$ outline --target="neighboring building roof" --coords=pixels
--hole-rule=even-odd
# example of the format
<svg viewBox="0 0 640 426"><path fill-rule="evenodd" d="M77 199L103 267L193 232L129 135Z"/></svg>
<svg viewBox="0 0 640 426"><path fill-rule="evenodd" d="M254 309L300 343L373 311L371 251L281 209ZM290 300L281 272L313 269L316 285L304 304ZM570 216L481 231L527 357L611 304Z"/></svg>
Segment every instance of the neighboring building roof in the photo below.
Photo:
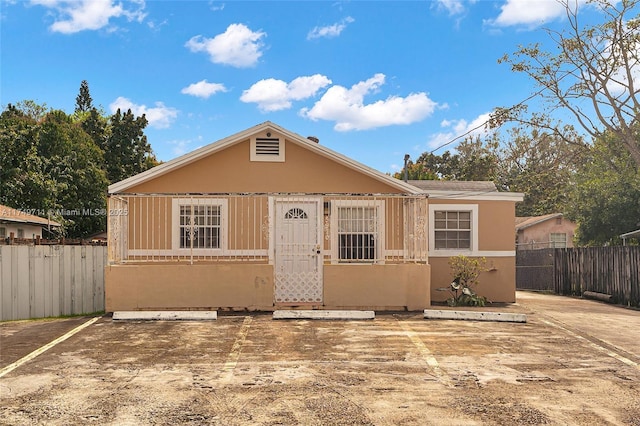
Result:
<svg viewBox="0 0 640 426"><path fill-rule="evenodd" d="M426 193L433 199L457 199L480 200L500 200L523 201L524 194L511 192L499 192L493 182L489 181L459 181L437 180L409 180L408 183L418 188L421 192Z"/></svg>
<svg viewBox="0 0 640 426"><path fill-rule="evenodd" d="M205 146L201 148L136 175L116 183L109 185L108 190L109 194L126 192L126 190L180 168L207 156L244 141L252 135L261 131L272 130L285 136L288 141L304 147L309 150L334 161L340 164L384 183L403 192L411 194L419 194L424 192L413 186L371 168L351 159L307 138L283 128L269 121L260 124Z"/></svg>
<svg viewBox="0 0 640 426"><path fill-rule="evenodd" d="M540 216L526 217L516 217L516 231L522 230L546 221L560 217L564 217L562 213L554 213Z"/></svg>
<svg viewBox="0 0 640 426"><path fill-rule="evenodd" d="M459 191L495 192L497 192L497 189L494 183L490 181L459 181L437 180L409 180L408 183L423 190L436 190Z"/></svg>
<svg viewBox="0 0 640 426"><path fill-rule="evenodd" d="M60 224L54 221L31 214L26 210L16 209L2 205L0 205L0 222L11 223L20 223L45 226L61 226Z"/></svg>

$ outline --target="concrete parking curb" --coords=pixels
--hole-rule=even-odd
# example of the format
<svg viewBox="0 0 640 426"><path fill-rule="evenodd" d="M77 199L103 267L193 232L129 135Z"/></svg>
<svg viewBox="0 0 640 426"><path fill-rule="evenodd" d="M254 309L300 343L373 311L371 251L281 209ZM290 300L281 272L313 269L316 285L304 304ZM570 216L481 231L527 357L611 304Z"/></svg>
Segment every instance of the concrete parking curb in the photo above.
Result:
<svg viewBox="0 0 640 426"><path fill-rule="evenodd" d="M343 320L366 320L375 318L375 311L358 311L336 310L277 310L273 312L273 320L282 319L320 319Z"/></svg>
<svg viewBox="0 0 640 426"><path fill-rule="evenodd" d="M492 312L466 311L446 310L424 310L424 319L431 319L462 320L484 321L505 322L526 323L527 319L525 314L510 313Z"/></svg>
<svg viewBox="0 0 640 426"><path fill-rule="evenodd" d="M118 311L113 313L113 320L217 320L217 311Z"/></svg>

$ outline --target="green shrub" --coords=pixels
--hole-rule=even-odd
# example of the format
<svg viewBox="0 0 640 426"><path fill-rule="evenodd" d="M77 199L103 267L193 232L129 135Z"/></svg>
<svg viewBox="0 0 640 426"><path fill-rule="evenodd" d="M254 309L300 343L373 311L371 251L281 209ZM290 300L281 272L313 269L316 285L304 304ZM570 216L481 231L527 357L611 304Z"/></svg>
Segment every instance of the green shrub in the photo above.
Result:
<svg viewBox="0 0 640 426"><path fill-rule="evenodd" d="M448 262L454 277L448 289L452 295L447 301L448 306L484 306L489 301L483 296L479 296L475 290L478 284L478 280L480 273L489 270L486 266L486 258L472 258L462 255L450 257Z"/></svg>

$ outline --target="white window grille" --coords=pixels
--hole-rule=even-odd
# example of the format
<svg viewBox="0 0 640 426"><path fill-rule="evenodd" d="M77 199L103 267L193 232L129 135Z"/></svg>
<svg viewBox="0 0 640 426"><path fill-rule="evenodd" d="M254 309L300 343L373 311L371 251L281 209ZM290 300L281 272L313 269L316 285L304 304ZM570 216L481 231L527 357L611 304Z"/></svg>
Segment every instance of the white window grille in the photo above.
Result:
<svg viewBox="0 0 640 426"><path fill-rule="evenodd" d="M333 260L341 262L373 262L379 260L384 260L382 255L384 244L384 200L335 200L333 204L333 224L335 228L334 237L334 247Z"/></svg>
<svg viewBox="0 0 640 426"><path fill-rule="evenodd" d="M228 232L224 229L226 225L226 212L227 200L216 198L193 197L173 199L173 249L182 252L186 250L209 251L213 254L226 248L224 236Z"/></svg>
<svg viewBox="0 0 640 426"><path fill-rule="evenodd" d="M221 231L221 205L180 205L180 248L213 249L220 249Z"/></svg>

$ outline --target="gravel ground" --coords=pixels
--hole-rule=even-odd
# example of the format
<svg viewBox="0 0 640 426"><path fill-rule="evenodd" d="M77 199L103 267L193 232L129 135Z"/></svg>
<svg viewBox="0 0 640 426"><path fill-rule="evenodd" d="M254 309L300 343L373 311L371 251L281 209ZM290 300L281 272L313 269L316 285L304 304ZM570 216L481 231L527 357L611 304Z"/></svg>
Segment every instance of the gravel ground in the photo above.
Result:
<svg viewBox="0 0 640 426"><path fill-rule="evenodd" d="M425 320L417 313L380 314L373 321L273 321L268 314L226 315L220 311L218 321L205 322L167 321L113 321L108 315L0 378L0 425L175 425L478 425L482 424L563 425L640 425L640 312L583 300L519 293L518 304L488 309L528 314L527 324ZM87 318L0 323L0 369L85 322Z"/></svg>

